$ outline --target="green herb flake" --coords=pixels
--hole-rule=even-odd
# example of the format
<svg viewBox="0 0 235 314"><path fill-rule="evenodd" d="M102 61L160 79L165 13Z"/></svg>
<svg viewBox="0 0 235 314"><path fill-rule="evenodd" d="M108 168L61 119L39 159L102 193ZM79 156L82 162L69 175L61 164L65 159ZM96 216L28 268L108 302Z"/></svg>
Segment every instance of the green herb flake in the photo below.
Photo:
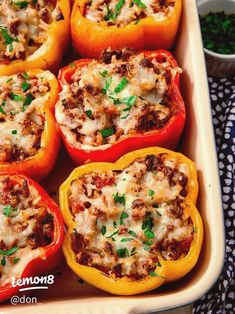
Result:
<svg viewBox="0 0 235 314"><path fill-rule="evenodd" d="M0 250L0 255L9 256L16 252L18 249L18 247L14 247L6 251Z"/></svg>
<svg viewBox="0 0 235 314"><path fill-rule="evenodd" d="M114 12L115 13L110 13L109 15L109 19L115 20L120 12L122 7L125 3L125 0L119 0L115 7Z"/></svg>
<svg viewBox="0 0 235 314"><path fill-rule="evenodd" d="M196 233L197 231L197 227L195 225L193 228L193 233Z"/></svg>
<svg viewBox="0 0 235 314"><path fill-rule="evenodd" d="M3 38L5 41L2 43L5 45L9 45L13 43L14 41L17 42L18 42L18 39L16 38L11 37L8 32L7 28L6 28L2 26L0 26L0 34Z"/></svg>
<svg viewBox="0 0 235 314"><path fill-rule="evenodd" d="M86 114L91 120L92 116L92 111L91 110L87 110L88 111L85 111Z"/></svg>
<svg viewBox="0 0 235 314"><path fill-rule="evenodd" d="M26 73L22 73L22 78L23 76L24 80L29 80L29 75Z"/></svg>
<svg viewBox="0 0 235 314"><path fill-rule="evenodd" d="M0 107L0 113L5 114L6 114L6 113L2 107L2 104Z"/></svg>
<svg viewBox="0 0 235 314"><path fill-rule="evenodd" d="M25 93L31 86L31 85L25 81L21 84L22 91L23 90Z"/></svg>
<svg viewBox="0 0 235 314"><path fill-rule="evenodd" d="M68 65L72 68L75 68L76 64L72 62L73 63L71 63Z"/></svg>
<svg viewBox="0 0 235 314"><path fill-rule="evenodd" d="M33 95L30 93L26 96L24 103L23 102L23 107L25 107L31 104L31 103L34 99Z"/></svg>
<svg viewBox="0 0 235 314"><path fill-rule="evenodd" d="M140 0L133 0L133 3L137 5L138 7L142 9L146 9L148 7Z"/></svg>
<svg viewBox="0 0 235 314"><path fill-rule="evenodd" d="M109 77L105 82L104 88L102 88L101 92L106 95L108 90L109 89L112 82L112 77Z"/></svg>
<svg viewBox="0 0 235 314"><path fill-rule="evenodd" d="M20 9L26 8L29 4L29 2L27 1L18 1L13 3L21 8Z"/></svg>
<svg viewBox="0 0 235 314"><path fill-rule="evenodd" d="M105 71L100 72L102 71L99 71L99 74L104 78L107 76L108 72L107 70L103 70Z"/></svg>
<svg viewBox="0 0 235 314"><path fill-rule="evenodd" d="M4 255L3 258L1 260L1 265L4 267L6 264L6 257Z"/></svg>
<svg viewBox="0 0 235 314"><path fill-rule="evenodd" d="M164 279L166 279L166 277L158 275L156 272L151 271L150 270L148 274L153 277L158 277Z"/></svg>
<svg viewBox="0 0 235 314"><path fill-rule="evenodd" d="M104 129L99 131L104 138L106 138L114 134L115 132L114 128L110 128L108 129Z"/></svg>
<svg viewBox="0 0 235 314"><path fill-rule="evenodd" d="M158 211L156 210L157 215L161 217L163 215Z"/></svg>
<svg viewBox="0 0 235 314"><path fill-rule="evenodd" d="M130 255L132 256L136 254L136 247L133 247L131 251L131 254Z"/></svg>
<svg viewBox="0 0 235 314"><path fill-rule="evenodd" d="M123 212L122 213L120 217L120 222L119 220L120 225L124 225L124 223L123 219L125 219L129 217L129 215L127 213Z"/></svg>
<svg viewBox="0 0 235 314"><path fill-rule="evenodd" d="M151 239L154 238L154 233L152 231L146 230L145 230L144 234L146 237Z"/></svg>
<svg viewBox="0 0 235 314"><path fill-rule="evenodd" d="M128 81L126 77L123 77L121 81L116 87L114 90L114 91L116 94L121 92L125 87L127 85Z"/></svg>
<svg viewBox="0 0 235 314"><path fill-rule="evenodd" d="M127 248L120 248L122 249L118 249L117 252L116 250L118 257L122 258L127 257L129 256L129 252Z"/></svg>
<svg viewBox="0 0 235 314"><path fill-rule="evenodd" d="M117 234L118 233L118 229L117 231L114 231L111 235L106 237L108 239L112 238L112 240L115 241L115 239L113 240L113 236Z"/></svg>
<svg viewBox="0 0 235 314"><path fill-rule="evenodd" d="M17 264L19 262L20 258L14 258L13 261L14 264Z"/></svg>
<svg viewBox="0 0 235 314"><path fill-rule="evenodd" d="M149 189L148 194L151 198L155 193L153 190Z"/></svg>
<svg viewBox="0 0 235 314"><path fill-rule="evenodd" d="M17 134L17 130L12 130L11 134L16 135Z"/></svg>
<svg viewBox="0 0 235 314"><path fill-rule="evenodd" d="M137 235L134 231L130 230L129 229L128 234L129 234L133 236L133 237L137 237Z"/></svg>
<svg viewBox="0 0 235 314"><path fill-rule="evenodd" d="M3 208L3 215L5 215L7 217L11 217L13 211L14 212L15 212L19 209L15 208L12 208L12 206L10 204L8 205L7 206Z"/></svg>
<svg viewBox="0 0 235 314"><path fill-rule="evenodd" d="M125 206L126 202L125 194L124 194L121 196L120 197L117 191L116 193L113 197L114 201L117 203L119 203ZM126 213L121 213L124 214Z"/></svg>
<svg viewBox="0 0 235 314"><path fill-rule="evenodd" d="M129 242L135 239L131 238L124 238L120 240L122 241L120 242Z"/></svg>
<svg viewBox="0 0 235 314"><path fill-rule="evenodd" d="M106 231L106 227L104 226L102 226L101 231L102 235L105 235Z"/></svg>
<svg viewBox="0 0 235 314"><path fill-rule="evenodd" d="M9 96L11 100L19 102L17 101L23 101L24 99L24 97L20 95L14 94L12 91Z"/></svg>

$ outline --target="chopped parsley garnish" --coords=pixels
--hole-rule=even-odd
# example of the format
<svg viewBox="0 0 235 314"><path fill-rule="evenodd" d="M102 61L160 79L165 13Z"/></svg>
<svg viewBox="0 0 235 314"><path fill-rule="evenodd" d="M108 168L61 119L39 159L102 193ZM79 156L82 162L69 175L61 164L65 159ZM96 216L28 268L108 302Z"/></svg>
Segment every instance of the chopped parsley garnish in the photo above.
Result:
<svg viewBox="0 0 235 314"><path fill-rule="evenodd" d="M106 77L108 73L108 71L107 70L101 71L103 72L99 71L99 73L102 77Z"/></svg>
<svg viewBox="0 0 235 314"><path fill-rule="evenodd" d="M9 78L6 82L6 84L10 83L12 80L12 78Z"/></svg>
<svg viewBox="0 0 235 314"><path fill-rule="evenodd" d="M4 255L3 258L1 260L1 265L4 266L6 265L6 257Z"/></svg>
<svg viewBox="0 0 235 314"><path fill-rule="evenodd" d="M149 241L145 241L142 243L148 246L150 246L154 243L153 242L152 240L147 240Z"/></svg>
<svg viewBox="0 0 235 314"><path fill-rule="evenodd" d="M7 206L3 208L3 215L8 216L6 217L10 217L12 214L12 212L15 212L19 209L15 208L12 208L12 206L10 204L8 205Z"/></svg>
<svg viewBox="0 0 235 314"><path fill-rule="evenodd" d="M18 39L16 38L11 37L8 32L7 28L6 28L2 26L0 26L0 33L3 38L5 41L2 43L5 45L10 45L14 42L18 42Z"/></svg>
<svg viewBox="0 0 235 314"><path fill-rule="evenodd" d="M76 64L72 62L72 63L69 64L70 67L73 68L77 65Z"/></svg>
<svg viewBox="0 0 235 314"><path fill-rule="evenodd" d="M5 114L6 114L6 113L2 107L4 105L0 105L0 113Z"/></svg>
<svg viewBox="0 0 235 314"><path fill-rule="evenodd" d="M193 228L193 233L196 233L197 231L197 227L195 225Z"/></svg>
<svg viewBox="0 0 235 314"><path fill-rule="evenodd" d="M151 198L155 193L153 190L149 189L148 193Z"/></svg>
<svg viewBox="0 0 235 314"><path fill-rule="evenodd" d="M111 128L102 130L99 131L104 138L105 136L105 138L110 136L114 134L115 132L114 128Z"/></svg>
<svg viewBox="0 0 235 314"><path fill-rule="evenodd" d="M136 254L136 247L133 247L131 251L131 254L130 255L132 256Z"/></svg>
<svg viewBox="0 0 235 314"><path fill-rule="evenodd" d="M119 93L120 92L124 89L128 82L127 78L125 77L123 77L121 81L116 87L114 90L115 93Z"/></svg>
<svg viewBox="0 0 235 314"><path fill-rule="evenodd" d="M134 240L133 238L125 238L121 239L121 242L128 242Z"/></svg>
<svg viewBox="0 0 235 314"><path fill-rule="evenodd" d="M153 226L153 218L149 216L147 216L144 220L142 226L142 230L148 229L147 230L151 231Z"/></svg>
<svg viewBox="0 0 235 314"><path fill-rule="evenodd" d="M138 7L142 9L146 9L148 7L140 0L133 0L133 3L137 5Z"/></svg>
<svg viewBox="0 0 235 314"><path fill-rule="evenodd" d="M25 107L31 104L31 103L34 99L33 95L30 93L26 96L24 103L23 102L23 107Z"/></svg>
<svg viewBox="0 0 235 314"><path fill-rule="evenodd" d="M15 94L12 92L11 92L9 96L11 100L18 101L23 101L24 100L23 96Z"/></svg>
<svg viewBox="0 0 235 314"><path fill-rule="evenodd" d="M116 193L113 198L115 199L113 200L117 203L119 203L125 206L126 202L125 194L124 194L121 196L118 195L118 192L116 192Z"/></svg>
<svg viewBox="0 0 235 314"><path fill-rule="evenodd" d="M12 130L11 134L16 135L17 134L17 130Z"/></svg>
<svg viewBox="0 0 235 314"><path fill-rule="evenodd" d="M22 73L22 78L23 76L24 80L29 80L29 75L26 73Z"/></svg>
<svg viewBox="0 0 235 314"><path fill-rule="evenodd" d="M107 21L111 19L114 20L115 20L120 12L120 11L122 7L125 3L125 0L119 0L115 7L114 12L111 11L107 5L107 13L105 17L106 22Z"/></svg>
<svg viewBox="0 0 235 314"><path fill-rule="evenodd" d="M130 111L130 110L135 103L136 102L137 96L130 96L128 97L124 97L121 102L124 104L128 105L127 106L124 110L125 111Z"/></svg>
<svg viewBox="0 0 235 314"><path fill-rule="evenodd" d="M85 111L86 114L91 120L92 116L92 111L91 110L87 110L88 111Z"/></svg>
<svg viewBox="0 0 235 314"><path fill-rule="evenodd" d="M13 261L14 264L17 264L19 262L20 258L14 258Z"/></svg>
<svg viewBox="0 0 235 314"><path fill-rule="evenodd" d="M29 4L29 2L27 1L18 1L13 3L21 8L20 9L26 8Z"/></svg>
<svg viewBox="0 0 235 314"><path fill-rule="evenodd" d="M18 250L18 247L14 247L6 251L0 250L0 255L8 256L11 255Z"/></svg>
<svg viewBox="0 0 235 314"><path fill-rule="evenodd" d="M156 212L158 216L162 216L162 214L158 211L156 209Z"/></svg>
<svg viewBox="0 0 235 314"><path fill-rule="evenodd" d="M103 94L107 94L107 92L112 82L112 77L109 77L105 82L104 89L103 87L101 91Z"/></svg>
<svg viewBox="0 0 235 314"><path fill-rule="evenodd" d="M129 252L127 248L120 248L122 249L118 249L117 252L116 250L118 257L122 258L127 257L129 256Z"/></svg>
<svg viewBox="0 0 235 314"><path fill-rule="evenodd" d="M153 277L157 277L161 278L166 279L166 277L158 275L156 272L151 271L150 270L148 274Z"/></svg>
<svg viewBox="0 0 235 314"><path fill-rule="evenodd" d="M123 212L122 213L120 217L120 222L119 220L120 225L123 225L124 223L123 219L125 219L129 217L129 215L127 213Z"/></svg>
<svg viewBox="0 0 235 314"><path fill-rule="evenodd" d="M117 224L116 221L113 221L113 224L114 228L117 228Z"/></svg>
<svg viewBox="0 0 235 314"><path fill-rule="evenodd" d="M105 235L106 231L106 227L104 226L102 226L101 231L102 235Z"/></svg>
<svg viewBox="0 0 235 314"><path fill-rule="evenodd" d="M25 81L24 81L21 86L23 91L25 92L29 89L31 85Z"/></svg>
<svg viewBox="0 0 235 314"><path fill-rule="evenodd" d="M106 237L107 239L111 238L118 233L118 229L117 231L114 231L111 235Z"/></svg>
<svg viewBox="0 0 235 314"><path fill-rule="evenodd" d="M154 238L154 233L152 231L146 230L145 229L144 235L148 238L152 238L150 239Z"/></svg>
<svg viewBox="0 0 235 314"><path fill-rule="evenodd" d="M133 236L134 237L138 236L137 235L134 231L130 230L129 229L128 234L129 234Z"/></svg>

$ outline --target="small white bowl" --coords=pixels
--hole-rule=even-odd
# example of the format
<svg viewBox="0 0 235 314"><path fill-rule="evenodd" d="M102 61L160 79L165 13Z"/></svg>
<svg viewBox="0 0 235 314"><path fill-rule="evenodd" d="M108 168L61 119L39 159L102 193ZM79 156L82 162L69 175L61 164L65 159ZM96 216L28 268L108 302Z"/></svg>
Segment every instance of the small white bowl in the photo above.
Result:
<svg viewBox="0 0 235 314"><path fill-rule="evenodd" d="M235 75L235 54L220 54L204 48L206 58L207 68L208 74L213 76L220 77ZM198 0L198 12L200 16L204 16L211 12L219 12L223 11L227 14L235 14L235 0Z"/></svg>

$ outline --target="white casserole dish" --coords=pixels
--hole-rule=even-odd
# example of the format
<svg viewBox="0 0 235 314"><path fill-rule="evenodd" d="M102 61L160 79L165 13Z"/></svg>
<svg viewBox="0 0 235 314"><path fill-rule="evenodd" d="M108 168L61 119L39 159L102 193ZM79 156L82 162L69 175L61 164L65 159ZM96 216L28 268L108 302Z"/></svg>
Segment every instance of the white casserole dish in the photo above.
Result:
<svg viewBox="0 0 235 314"><path fill-rule="evenodd" d="M33 292L32 296L37 296L37 304L21 304L16 306L5 304L0 306L0 314L10 313L35 314L47 313L54 314L103 314L148 313L181 306L193 302L207 292L219 276L224 262L224 226L220 187L210 105L205 64L196 3L196 0L183 0L183 13L181 21L181 25L173 54L184 71L181 77L182 94L187 105L187 122L180 150L196 162L199 178L200 190L198 204L204 223L205 233L204 242L199 261L195 268L183 279L171 284L166 285L155 291L138 296L120 297L110 295L88 285L79 283L77 278L65 264L61 265L55 272L55 283L48 290ZM55 169L47 179L44 185L49 191L56 190L60 184L67 176L74 166L66 154L61 153ZM66 169L63 174L62 168Z"/></svg>

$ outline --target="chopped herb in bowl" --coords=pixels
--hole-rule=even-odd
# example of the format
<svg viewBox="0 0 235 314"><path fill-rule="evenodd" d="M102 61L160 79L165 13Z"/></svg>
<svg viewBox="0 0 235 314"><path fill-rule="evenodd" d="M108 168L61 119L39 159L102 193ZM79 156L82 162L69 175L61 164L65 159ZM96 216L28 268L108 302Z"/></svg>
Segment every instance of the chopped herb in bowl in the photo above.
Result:
<svg viewBox="0 0 235 314"><path fill-rule="evenodd" d="M227 14L223 11L219 12L211 12L206 15L200 16L200 20L203 42L204 48L217 53L222 54L230 55L231 54L235 54L235 14Z"/></svg>

